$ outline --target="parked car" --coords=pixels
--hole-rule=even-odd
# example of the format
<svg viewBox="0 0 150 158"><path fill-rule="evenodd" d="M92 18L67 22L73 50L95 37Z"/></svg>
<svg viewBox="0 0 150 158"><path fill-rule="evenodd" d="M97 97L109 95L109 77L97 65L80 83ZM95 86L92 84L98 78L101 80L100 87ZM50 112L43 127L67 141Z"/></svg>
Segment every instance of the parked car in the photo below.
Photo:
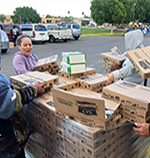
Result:
<svg viewBox="0 0 150 158"><path fill-rule="evenodd" d="M22 24L24 25L20 25L20 27L22 31L23 34L26 34L30 36L33 43L34 42L40 42L44 43L49 40L47 29L45 26L46 25L38 24Z"/></svg>
<svg viewBox="0 0 150 158"><path fill-rule="evenodd" d="M78 40L81 34L82 34L81 31L80 25L75 23L69 23L71 24L67 24L67 30L71 30L72 36L75 40Z"/></svg>
<svg viewBox="0 0 150 158"><path fill-rule="evenodd" d="M3 30L2 31L0 27L0 45L1 53L6 53L9 48L9 40L7 35Z"/></svg>
<svg viewBox="0 0 150 158"><path fill-rule="evenodd" d="M105 26L104 25L100 25L96 27L99 29L105 29Z"/></svg>
<svg viewBox="0 0 150 158"><path fill-rule="evenodd" d="M47 28L48 29L49 41L52 43L57 40L63 40L65 42L71 38L71 31L66 29L62 29L60 26L62 25L57 26L59 25L53 24L45 24L45 25Z"/></svg>
<svg viewBox="0 0 150 158"><path fill-rule="evenodd" d="M8 36L9 42L14 42L14 38L12 32L14 26L16 26L17 30L18 28L19 34L20 35L22 35L22 32L20 28L17 24L12 24L8 23L10 24L1 24L2 30L6 32L7 36Z"/></svg>

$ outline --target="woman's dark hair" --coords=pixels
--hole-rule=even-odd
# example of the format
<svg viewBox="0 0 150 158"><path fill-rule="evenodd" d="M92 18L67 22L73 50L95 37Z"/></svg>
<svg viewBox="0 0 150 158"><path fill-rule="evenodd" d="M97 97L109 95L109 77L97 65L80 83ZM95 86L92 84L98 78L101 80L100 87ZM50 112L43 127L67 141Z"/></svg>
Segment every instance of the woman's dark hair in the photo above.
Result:
<svg viewBox="0 0 150 158"><path fill-rule="evenodd" d="M16 38L16 43L17 45L21 45L22 41L23 38L28 37L31 41L31 37L28 35L20 35L22 36L18 36L17 40Z"/></svg>

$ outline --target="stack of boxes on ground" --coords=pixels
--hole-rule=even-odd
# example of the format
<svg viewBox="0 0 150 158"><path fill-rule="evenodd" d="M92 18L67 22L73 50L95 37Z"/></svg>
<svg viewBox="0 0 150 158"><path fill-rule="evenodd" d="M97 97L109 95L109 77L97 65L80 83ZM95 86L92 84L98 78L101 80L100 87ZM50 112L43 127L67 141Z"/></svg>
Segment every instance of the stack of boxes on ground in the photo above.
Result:
<svg viewBox="0 0 150 158"><path fill-rule="evenodd" d="M25 111L28 122L34 133L30 137L25 148L27 156L33 158L41 157L42 158L118 158L131 157L135 158L149 155L149 147L147 144L150 138L145 139L136 135L133 129L133 123L137 121L142 122L149 120L148 116L149 108L149 102L148 97L150 93L150 88L145 87L123 81L119 81L109 86L105 86L107 78L100 74L97 74L95 69L86 67L83 73L83 69L77 73L71 74L76 71L71 68L64 72L62 67L62 71L59 71L59 76L53 75L49 75L55 77L48 83L53 83L50 90L34 99L31 103L26 106ZM15 77L10 77L13 83L22 82L19 74L17 82L13 82ZM39 72L44 77L43 72ZM75 53L67 53L72 55ZM85 58L86 62L86 57L81 52ZM143 95L139 96L141 92ZM33 74L38 72L32 72ZM25 74L23 75L27 76L29 75Z"/></svg>
<svg viewBox="0 0 150 158"><path fill-rule="evenodd" d="M122 64L126 58L126 56L123 56L119 49L115 46L116 47L114 47L110 50L111 51L106 53L102 53L101 52L100 57L104 59L104 69L108 72L110 73L111 72L117 69L122 67Z"/></svg>
<svg viewBox="0 0 150 158"><path fill-rule="evenodd" d="M9 42L9 47L10 49L14 48L14 42Z"/></svg>

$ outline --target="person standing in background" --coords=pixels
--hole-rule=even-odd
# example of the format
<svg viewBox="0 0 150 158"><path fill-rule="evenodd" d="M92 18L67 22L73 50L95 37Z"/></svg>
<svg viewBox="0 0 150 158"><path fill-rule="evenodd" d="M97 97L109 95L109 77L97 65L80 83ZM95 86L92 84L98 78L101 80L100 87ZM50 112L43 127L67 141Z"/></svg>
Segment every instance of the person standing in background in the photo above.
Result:
<svg viewBox="0 0 150 158"><path fill-rule="evenodd" d="M15 27L17 26L13 26L13 30L12 31L14 38L14 46L16 46L16 40L19 35L19 30Z"/></svg>

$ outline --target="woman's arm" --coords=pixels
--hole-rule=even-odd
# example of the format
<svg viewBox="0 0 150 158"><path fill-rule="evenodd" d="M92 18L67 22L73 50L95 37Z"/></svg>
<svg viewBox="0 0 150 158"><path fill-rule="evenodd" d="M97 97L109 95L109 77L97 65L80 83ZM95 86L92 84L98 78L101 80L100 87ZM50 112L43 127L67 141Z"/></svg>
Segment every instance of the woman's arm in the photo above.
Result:
<svg viewBox="0 0 150 158"><path fill-rule="evenodd" d="M26 69L26 65L25 61L22 56L16 55L13 59L13 67L15 71L16 75L23 74L29 72L31 72Z"/></svg>

